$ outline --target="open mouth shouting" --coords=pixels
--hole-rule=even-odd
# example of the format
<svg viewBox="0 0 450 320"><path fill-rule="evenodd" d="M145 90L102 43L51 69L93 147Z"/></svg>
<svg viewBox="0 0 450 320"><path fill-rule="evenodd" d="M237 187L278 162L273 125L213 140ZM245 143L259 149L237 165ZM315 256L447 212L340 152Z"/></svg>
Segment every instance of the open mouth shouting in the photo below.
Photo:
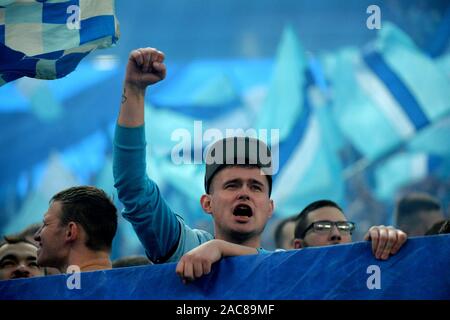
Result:
<svg viewBox="0 0 450 320"><path fill-rule="evenodd" d="M253 215L253 211L251 207L249 205L245 204L239 204L234 207L233 214L235 218L238 222L247 222Z"/></svg>

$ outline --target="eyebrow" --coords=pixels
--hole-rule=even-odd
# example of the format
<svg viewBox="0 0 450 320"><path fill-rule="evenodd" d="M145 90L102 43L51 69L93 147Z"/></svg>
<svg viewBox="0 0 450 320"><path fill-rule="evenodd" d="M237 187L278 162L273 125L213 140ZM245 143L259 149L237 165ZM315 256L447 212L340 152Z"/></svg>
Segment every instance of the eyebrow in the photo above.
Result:
<svg viewBox="0 0 450 320"><path fill-rule="evenodd" d="M240 178L233 178L235 179L228 180L223 183L223 185L225 185L231 183L242 183L242 179Z"/></svg>
<svg viewBox="0 0 450 320"><path fill-rule="evenodd" d="M233 178L235 179L228 180L223 183L223 185L225 185L231 183L241 183L242 185L243 181L242 178ZM258 184L256 185L264 186L264 182L263 184L261 181L254 179L249 179L249 182L253 184Z"/></svg>
<svg viewBox="0 0 450 320"><path fill-rule="evenodd" d="M0 263L4 262L6 260L12 260L17 261L19 260L17 256L13 254L9 254L0 259ZM31 261L35 261L38 259L34 256L28 256L27 255L26 260Z"/></svg>
<svg viewBox="0 0 450 320"><path fill-rule="evenodd" d="M250 182L256 184L263 186L264 186L264 183L263 183L258 180L254 179L250 179Z"/></svg>
<svg viewBox="0 0 450 320"><path fill-rule="evenodd" d="M17 261L18 259L16 258L18 257L12 254L9 254L5 256L1 259L0 258L0 263L2 263L6 260L12 260Z"/></svg>

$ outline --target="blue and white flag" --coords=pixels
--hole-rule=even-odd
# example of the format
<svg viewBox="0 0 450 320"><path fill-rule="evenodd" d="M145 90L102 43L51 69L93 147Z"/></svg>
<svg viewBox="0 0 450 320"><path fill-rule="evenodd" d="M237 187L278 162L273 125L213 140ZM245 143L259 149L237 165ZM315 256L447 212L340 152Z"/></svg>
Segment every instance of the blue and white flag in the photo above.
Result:
<svg viewBox="0 0 450 320"><path fill-rule="evenodd" d="M361 52L354 50L344 50L337 54L334 71L331 76L334 90L334 115L340 127L349 139L365 158L371 161L395 150L415 136L418 132L442 118L450 114L450 82L445 71L433 60L420 51L408 36L391 24L385 23L374 45Z"/></svg>
<svg viewBox="0 0 450 320"><path fill-rule="evenodd" d="M450 116L442 120L427 128L414 137L410 142L407 147L408 150L412 152L423 152L437 156L445 158L450 159L450 147L448 142L450 141Z"/></svg>
<svg viewBox="0 0 450 320"><path fill-rule="evenodd" d="M54 79L63 77L73 71L81 60L92 51L98 48L107 48L116 42L119 36L118 23L114 13L114 0L104 0L100 1L90 0L0 0L0 86L24 76L41 79Z"/></svg>
<svg viewBox="0 0 450 320"><path fill-rule="evenodd" d="M448 177L449 173L450 157L450 149L448 142L450 139L450 117L448 117L426 128L420 132L406 144L405 152L396 153L384 161L377 165L374 172L375 176L375 193L379 199L386 201L392 200L394 194L396 194L397 190L409 184L415 183L424 179L431 175L436 175L442 177Z"/></svg>

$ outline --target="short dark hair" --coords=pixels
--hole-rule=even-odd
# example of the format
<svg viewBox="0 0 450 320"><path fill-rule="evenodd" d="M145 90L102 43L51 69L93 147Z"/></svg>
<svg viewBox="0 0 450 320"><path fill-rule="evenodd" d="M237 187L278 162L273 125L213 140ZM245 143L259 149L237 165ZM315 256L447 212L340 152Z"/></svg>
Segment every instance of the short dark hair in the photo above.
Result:
<svg viewBox="0 0 450 320"><path fill-rule="evenodd" d="M0 242L0 247L5 246L3 245L9 244L26 243L30 244L36 247L38 247L35 243L31 241L24 236L20 234L16 234L14 235L7 235L3 236L3 238Z"/></svg>
<svg viewBox="0 0 450 320"><path fill-rule="evenodd" d="M292 216L294 217L289 217L284 219L279 222L274 231L274 234L275 244L277 248L281 248L282 246L282 241L283 233L282 233L284 226L290 222L295 222L296 220L296 216Z"/></svg>
<svg viewBox="0 0 450 320"><path fill-rule="evenodd" d="M429 235L446 234L450 233L450 220L444 220L434 224L425 234L425 235Z"/></svg>
<svg viewBox="0 0 450 320"><path fill-rule="evenodd" d="M333 207L337 209L342 212L344 212L339 205L334 202L330 200L319 200L314 202L313 202L306 206L298 215L295 219L296 221L296 225L294 234L296 239L302 239L304 235L305 229L309 227L308 217L311 212L324 207Z"/></svg>
<svg viewBox="0 0 450 320"><path fill-rule="evenodd" d="M112 201L103 190L90 186L78 186L69 188L58 193L51 198L50 203L57 201L62 204L61 225L66 225L70 222L76 222L82 226L87 235L86 246L92 250L110 250L112 246L112 241L115 235L117 228L117 210Z"/></svg>
<svg viewBox="0 0 450 320"><path fill-rule="evenodd" d="M437 199L425 193L412 193L401 198L398 202L396 208L396 224L398 225L408 219L412 217L421 211L441 211L441 205Z"/></svg>

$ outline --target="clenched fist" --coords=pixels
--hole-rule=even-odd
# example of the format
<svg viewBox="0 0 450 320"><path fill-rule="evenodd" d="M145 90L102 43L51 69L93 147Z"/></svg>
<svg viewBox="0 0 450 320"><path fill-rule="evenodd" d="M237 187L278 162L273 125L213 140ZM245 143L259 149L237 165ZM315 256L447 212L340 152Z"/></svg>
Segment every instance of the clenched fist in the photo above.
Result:
<svg viewBox="0 0 450 320"><path fill-rule="evenodd" d="M134 50L130 53L126 71L125 82L126 86L132 87L136 89L143 90L148 86L156 83L164 79L166 75L166 67L164 63L164 53L154 48L142 48Z"/></svg>

